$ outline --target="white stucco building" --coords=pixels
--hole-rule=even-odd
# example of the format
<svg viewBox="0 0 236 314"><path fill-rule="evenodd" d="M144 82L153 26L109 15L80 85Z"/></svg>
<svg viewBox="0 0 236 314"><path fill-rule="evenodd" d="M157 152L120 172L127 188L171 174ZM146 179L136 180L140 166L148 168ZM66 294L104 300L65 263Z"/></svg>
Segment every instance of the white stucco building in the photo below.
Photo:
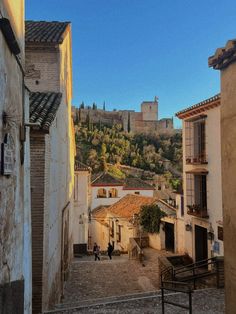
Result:
<svg viewBox="0 0 236 314"><path fill-rule="evenodd" d="M99 206L109 206L113 204L123 197L128 194L142 195L143 196L153 197L154 187L149 184L138 178L134 178L118 179L114 177L108 173L103 173L99 175L99 176L92 180L91 188L92 190L92 199L91 210Z"/></svg>
<svg viewBox="0 0 236 314"><path fill-rule="evenodd" d="M0 3L0 240L0 301L0 313L31 313L32 307L32 285L31 280L32 276L31 257L31 219L30 196L30 173L29 138L29 129L25 126L28 121L29 99L28 91L25 89L24 82L25 57L24 44L24 0L15 1L3 0Z"/></svg>
<svg viewBox="0 0 236 314"><path fill-rule="evenodd" d="M222 193L221 162L220 118L220 94L210 98L177 113L177 117L183 120L183 166L184 210L184 222L185 226L184 235L186 252L197 261L224 254L223 243Z"/></svg>

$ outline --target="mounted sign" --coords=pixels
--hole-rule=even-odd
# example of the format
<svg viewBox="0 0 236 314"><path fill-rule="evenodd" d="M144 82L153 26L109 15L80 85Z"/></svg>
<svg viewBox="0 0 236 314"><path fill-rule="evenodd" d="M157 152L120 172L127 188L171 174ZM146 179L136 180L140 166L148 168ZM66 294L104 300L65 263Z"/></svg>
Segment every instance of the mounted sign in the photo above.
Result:
<svg viewBox="0 0 236 314"><path fill-rule="evenodd" d="M10 134L6 134L4 139L4 143L1 144L1 171L2 175L12 175L14 168L14 143L12 137L11 138Z"/></svg>

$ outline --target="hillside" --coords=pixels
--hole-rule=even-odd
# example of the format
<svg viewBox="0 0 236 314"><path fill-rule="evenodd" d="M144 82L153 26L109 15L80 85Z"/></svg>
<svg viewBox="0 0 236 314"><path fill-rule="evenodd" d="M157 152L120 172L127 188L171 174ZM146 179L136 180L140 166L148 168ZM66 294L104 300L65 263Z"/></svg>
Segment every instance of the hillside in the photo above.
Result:
<svg viewBox="0 0 236 314"><path fill-rule="evenodd" d="M75 125L76 133L77 158L92 168L93 172L107 170L107 164L121 164L139 168L161 174L165 173L164 162L167 158L171 163L171 167L181 171L182 165L182 138L181 134L142 134L134 134L123 131L121 125L114 125L113 127L109 127L100 125L80 124Z"/></svg>

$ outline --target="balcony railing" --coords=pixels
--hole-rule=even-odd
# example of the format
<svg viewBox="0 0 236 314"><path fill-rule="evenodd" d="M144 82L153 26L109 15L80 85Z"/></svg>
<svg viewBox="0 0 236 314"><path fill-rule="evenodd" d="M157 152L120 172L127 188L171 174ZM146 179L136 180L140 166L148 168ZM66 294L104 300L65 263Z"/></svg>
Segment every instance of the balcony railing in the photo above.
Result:
<svg viewBox="0 0 236 314"><path fill-rule="evenodd" d="M194 204L192 205L187 205L188 210L187 213L188 214L196 217L203 218L209 218L208 211L207 213L207 208L200 205Z"/></svg>
<svg viewBox="0 0 236 314"><path fill-rule="evenodd" d="M205 154L202 154L198 156L190 156L186 157L185 161L187 165L188 164L207 164L208 162L207 163L207 158Z"/></svg>

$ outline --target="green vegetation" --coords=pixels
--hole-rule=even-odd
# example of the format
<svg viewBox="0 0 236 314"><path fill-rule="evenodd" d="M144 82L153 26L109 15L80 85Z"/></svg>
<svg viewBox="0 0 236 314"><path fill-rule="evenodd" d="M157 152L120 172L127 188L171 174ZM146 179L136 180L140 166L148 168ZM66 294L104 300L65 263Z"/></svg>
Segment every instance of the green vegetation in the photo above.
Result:
<svg viewBox="0 0 236 314"><path fill-rule="evenodd" d="M151 233L159 233L160 229L160 227L161 219L167 216L165 212L161 210L159 206L156 204L153 204L149 205L145 205L141 207L141 210L139 216L140 225L143 227L144 231Z"/></svg>
<svg viewBox="0 0 236 314"><path fill-rule="evenodd" d="M167 135L169 134L134 134L123 131L121 125L115 125L111 128L100 124L96 125L92 124L89 115L88 116L86 122L83 126L78 121L79 117L76 117L76 135L77 155L78 159L92 168L94 172L102 171L108 169L107 163L114 165L122 164L147 170L160 174L162 174L166 172L164 165L167 159L171 161L171 165L177 169L181 169L182 157L182 141L181 134ZM123 173L115 166L109 170L116 176L121 177Z"/></svg>

